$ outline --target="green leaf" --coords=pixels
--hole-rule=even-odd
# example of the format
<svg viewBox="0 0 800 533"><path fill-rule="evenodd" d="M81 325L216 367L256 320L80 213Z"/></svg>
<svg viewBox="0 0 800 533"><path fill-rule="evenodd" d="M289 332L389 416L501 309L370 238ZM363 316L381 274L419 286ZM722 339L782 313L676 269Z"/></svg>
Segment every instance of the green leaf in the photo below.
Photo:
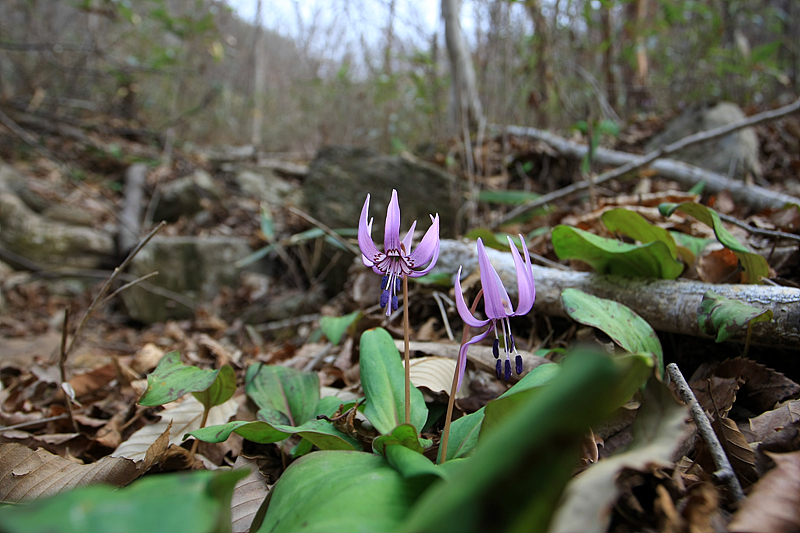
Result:
<svg viewBox="0 0 800 533"><path fill-rule="evenodd" d="M612 509L621 489L616 482L621 471L626 468L645 471L652 465L671 466L673 452L684 436L683 428L687 414L687 408L676 401L667 386L652 377L643 391L642 403L632 428L633 440L629 448L593 465L570 481L550 529L549 533L603 533L607 531Z"/></svg>
<svg viewBox="0 0 800 533"><path fill-rule="evenodd" d="M247 371L245 379L245 389L247 394L264 413L264 418L268 421L297 426L314 417L319 399L319 379L316 373L308 373L292 368L258 363L250 366ZM271 410L274 416L267 415Z"/></svg>
<svg viewBox="0 0 800 533"><path fill-rule="evenodd" d="M723 225L717 213L713 210L700 204L692 202L688 202L680 204L663 203L658 207L663 216L669 216L679 210L699 220L712 228L719 242L734 253L744 269L742 279L743 283L761 283L760 278L769 276L769 267L765 258L757 254L752 253L748 248L740 243Z"/></svg>
<svg viewBox="0 0 800 533"><path fill-rule="evenodd" d="M352 326L357 323L359 319L363 316L360 310L341 317L336 317L324 316L320 318L320 327L325 335L332 344L338 345L344 333Z"/></svg>
<svg viewBox="0 0 800 533"><path fill-rule="evenodd" d="M331 451L322 451L310 454L296 461L289 466L273 489L264 520L258 531L262 533L294 533L300 531L307 533L355 532L387 533L396 531L420 492L427 486L428 480L423 477L405 479L381 456L359 452Z"/></svg>
<svg viewBox="0 0 800 533"><path fill-rule="evenodd" d="M213 395L217 400L225 395L230 387L229 382L233 369L226 365L217 370L207 370L185 365L180 360L180 355L176 350L165 355L159 362L154 372L147 376L148 387L138 404L145 406L157 406L176 400L189 393L206 391L212 387L222 371L222 383L218 385ZM233 386L235 391L235 373L233 379ZM219 403L224 403L232 394ZM207 399L213 399L210 394ZM228 370L222 370L227 366Z"/></svg>
<svg viewBox="0 0 800 533"><path fill-rule="evenodd" d="M539 194L527 191L517 190L500 190L496 191L490 190L480 190L477 201L481 202L505 205L522 205L540 198Z"/></svg>
<svg viewBox="0 0 800 533"><path fill-rule="evenodd" d="M682 247L689 251L692 255L691 261L683 260L688 264L694 264L694 258L702 254L702 253L710 243L716 242L715 239L698 237L675 231L671 231L669 232L675 241L678 247Z"/></svg>
<svg viewBox="0 0 800 533"><path fill-rule="evenodd" d="M406 424L402 424L393 429L390 434L382 435L373 440L373 451L381 455L385 455L385 448L389 445L395 444L404 446L417 453L422 454L424 450L419 441L417 430L413 426Z"/></svg>
<svg viewBox="0 0 800 533"><path fill-rule="evenodd" d="M405 423L405 373L399 353L389 333L380 327L363 332L360 343L360 372L362 385L366 399L364 414L373 426L382 434L389 434L398 426ZM410 388L411 396L411 422L414 428L422 428L427 420L427 409L422 393L412 384Z"/></svg>
<svg viewBox="0 0 800 533"><path fill-rule="evenodd" d="M716 335L716 342L721 343L741 330L759 322L770 321L773 317L773 311L750 306L737 300L732 300L708 290L705 294L701 303L698 308L698 326L702 332L712 336Z"/></svg>
<svg viewBox="0 0 800 533"><path fill-rule="evenodd" d="M565 289L562 293L562 300L565 311L574 320L582 324L594 327L604 332L622 348L631 353L650 353L654 355L660 372L663 376L663 350L657 335L651 326L630 308L615 301L599 298L576 289Z"/></svg>
<svg viewBox="0 0 800 533"><path fill-rule="evenodd" d="M675 242L668 231L664 229L651 224L637 212L626 209L619 208L603 212L602 219L607 228L613 233L620 233L628 236L642 243L659 242L663 242L669 250L672 257L676 259L678 258Z"/></svg>
<svg viewBox="0 0 800 533"><path fill-rule="evenodd" d="M423 455L412 450L407 447L396 443L386 445L384 454L389 464L399 472L404 478L408 479L420 477L424 477L430 482L446 476L445 470L435 465Z"/></svg>
<svg viewBox="0 0 800 533"><path fill-rule="evenodd" d="M217 377L210 387L204 391L194 392L193 394L202 405L207 409L224 403L232 397L236 390L236 377L235 372L232 367L228 365L224 365L218 371Z"/></svg>
<svg viewBox="0 0 800 533"><path fill-rule="evenodd" d="M211 426L194 431L188 434L204 442L218 443L227 440L231 433L235 433L250 441L258 443L270 443L282 441L292 435L297 434L323 450L353 450L361 447L357 441L333 427L330 423L324 420L310 420L299 426L293 426L267 422L258 420L250 422L240 421L231 422L223 425Z"/></svg>
<svg viewBox="0 0 800 533"><path fill-rule="evenodd" d="M470 231L464 238L477 241L480 237L486 247L508 252L510 250L507 241L503 239L499 239L495 233L488 229L484 228L477 228Z"/></svg>
<svg viewBox="0 0 800 533"><path fill-rule="evenodd" d="M667 279L676 279L683 271L683 264L675 259L665 243L658 241L640 245L630 244L606 238L569 226L559 225L552 230L552 241L554 249L560 259L580 259L592 266L598 273L618 275L629 277L645 277Z"/></svg>
<svg viewBox="0 0 800 533"><path fill-rule="evenodd" d="M275 235L273 219L269 205L265 202L262 202L260 212L260 227L262 232L268 243L272 243L275 239Z"/></svg>
<svg viewBox="0 0 800 533"><path fill-rule="evenodd" d="M536 394L535 401L525 402L480 442L472 458L459 460L449 471L449 479L435 482L423 495L401 530L408 532L453 532L466 533L488 531L520 532L527 531L545 531L566 484L573 474L583 437L589 427L606 417L623 402L620 397L631 381L647 375L649 357L613 359L599 352L580 350L568 356L557 375Z"/></svg>
<svg viewBox="0 0 800 533"><path fill-rule="evenodd" d="M235 484L248 474L242 470L222 472L202 471L145 477L125 488L117 490L112 486L97 485L80 488L31 503L0 508L0 521L4 533L134 533L162 531L173 533L211 533L231 531L231 498Z"/></svg>
<svg viewBox="0 0 800 533"><path fill-rule="evenodd" d="M477 445L485 415L485 406L473 413L463 416L452 423L448 443L448 462L454 459L471 455ZM554 364L543 364L530 371L517 383L501 395L495 402L533 388L539 387L550 381L560 370L560 365ZM437 462L441 461L441 450L440 448Z"/></svg>

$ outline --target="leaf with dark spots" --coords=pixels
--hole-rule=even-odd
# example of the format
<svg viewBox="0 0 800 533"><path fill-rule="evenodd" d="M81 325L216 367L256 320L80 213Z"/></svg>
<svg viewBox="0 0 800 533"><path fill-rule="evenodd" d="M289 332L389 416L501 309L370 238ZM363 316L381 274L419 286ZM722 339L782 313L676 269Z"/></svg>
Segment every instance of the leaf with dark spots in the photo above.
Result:
<svg viewBox="0 0 800 533"><path fill-rule="evenodd" d="M247 371L245 381L245 390L248 395L264 413L268 421L291 425L300 425L314 417L316 408L319 401L319 377L314 373L305 373L293 368L261 364L250 365Z"/></svg>
<svg viewBox="0 0 800 533"><path fill-rule="evenodd" d="M702 332L716 337L716 342L722 342L744 329L760 322L772 320L773 314L771 310L766 310L750 306L738 301L726 298L708 290L698 308L698 326Z"/></svg>
<svg viewBox="0 0 800 533"><path fill-rule="evenodd" d="M157 406L174 401L189 393L203 393L211 389L210 393L198 398L207 408L224 403L230 398L235 390L235 374L230 366L226 365L218 370L207 370L185 365L180 360L180 355L176 350L165 355L159 362L155 370L148 377L148 387L138 404L146 406Z"/></svg>

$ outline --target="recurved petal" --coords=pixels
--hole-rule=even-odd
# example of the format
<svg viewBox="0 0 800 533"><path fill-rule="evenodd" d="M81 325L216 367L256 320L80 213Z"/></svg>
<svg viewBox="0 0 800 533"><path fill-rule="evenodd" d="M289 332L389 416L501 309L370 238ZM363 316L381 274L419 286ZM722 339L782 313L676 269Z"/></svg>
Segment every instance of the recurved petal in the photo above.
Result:
<svg viewBox="0 0 800 533"><path fill-rule="evenodd" d="M403 255L410 255L411 251L413 236L417 222L416 220L412 223L411 227L404 238L402 242L403 246Z"/></svg>
<svg viewBox="0 0 800 533"><path fill-rule="evenodd" d="M455 298L457 310L463 321L468 325L472 327L483 327L491 321L490 319L484 320L479 320L473 316L467 304L464 299L460 283L460 278L463 267L459 267L455 282Z"/></svg>
<svg viewBox="0 0 800 533"><path fill-rule="evenodd" d="M511 250L517 276L519 300L514 315L519 316L527 314L531 309L533 305L535 297L535 289L530 258L524 238L520 235L522 245L525 256L524 264L517 248L510 237L507 237Z"/></svg>
<svg viewBox="0 0 800 533"><path fill-rule="evenodd" d="M481 281L484 294L485 310L487 318L494 319L498 319L506 317L513 313L513 309L510 304L510 299L501 281L499 276L490 262L481 238L478 238L477 245Z"/></svg>
<svg viewBox="0 0 800 533"><path fill-rule="evenodd" d="M409 256L409 260L415 268L421 266L428 264L425 269L417 271L412 277L418 277L427 273L434 267L438 259L440 245L439 230L439 217L438 214L432 219L432 224L417 247Z"/></svg>
<svg viewBox="0 0 800 533"><path fill-rule="evenodd" d="M486 338L494 329L494 321L492 325L484 332L472 338L461 346L459 351L458 366L458 375L457 392L460 388L465 371L467 356L468 347L471 345L479 342Z"/></svg>
<svg viewBox="0 0 800 533"><path fill-rule="evenodd" d="M358 232L358 239L359 247L364 257L362 260L366 266L373 266L367 262L374 264L379 261L381 254L375 245L371 237L372 219L368 219L370 195L368 194L363 207L359 221Z"/></svg>
<svg viewBox="0 0 800 533"><path fill-rule="evenodd" d="M399 251L401 242L400 239L400 210L396 190L393 189L391 199L387 209L387 214L385 228L384 251L387 255L391 255L390 251L395 250Z"/></svg>

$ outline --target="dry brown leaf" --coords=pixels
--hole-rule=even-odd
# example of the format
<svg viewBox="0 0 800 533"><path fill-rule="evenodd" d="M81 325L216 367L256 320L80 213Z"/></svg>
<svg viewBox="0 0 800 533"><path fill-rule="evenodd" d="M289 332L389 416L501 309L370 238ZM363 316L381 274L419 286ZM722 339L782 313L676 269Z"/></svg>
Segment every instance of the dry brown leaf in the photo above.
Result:
<svg viewBox="0 0 800 533"><path fill-rule="evenodd" d="M131 368L140 374L144 375L152 371L156 367L158 363L165 354L164 350L163 350L153 343L147 343L139 350L136 353L131 364Z"/></svg>
<svg viewBox="0 0 800 533"><path fill-rule="evenodd" d="M756 482L758 478L755 468L755 454L747 441L737 427L735 422L727 418L723 418L717 417L712 424L721 444L727 455L734 470L744 487L749 486Z"/></svg>
<svg viewBox="0 0 800 533"><path fill-rule="evenodd" d="M415 358L410 360L410 378L415 387L424 387L435 393L440 393L449 395L452 387L453 376L456 370L456 361L452 359L441 357L432 356L428 357ZM465 373L461 388L456 395L457 399L467 397L469 388L468 377Z"/></svg>
<svg viewBox="0 0 800 533"><path fill-rule="evenodd" d="M736 379L743 382L737 395L737 405L746 407L755 412L763 412L773 409L777 403L800 392L800 386L783 374L756 362L750 359L742 358L735 358L716 363L706 363L700 366L689 381L694 382L713 376Z"/></svg>
<svg viewBox="0 0 800 533"><path fill-rule="evenodd" d="M729 530L733 533L794 533L800 530L800 451L786 454L769 454L776 464L776 468L767 473L755 486L729 525Z"/></svg>
<svg viewBox="0 0 800 533"><path fill-rule="evenodd" d="M768 411L755 418L751 418L747 424L744 424L739 428L750 443L760 442L772 435L780 428L789 426L800 419L800 400L791 400L779 404L774 410Z"/></svg>
<svg viewBox="0 0 800 533"><path fill-rule="evenodd" d="M697 270L700 280L711 283L736 283L740 282L741 274L737 272L738 264L738 259L730 249L722 248L705 254L700 257L697 262Z"/></svg>
<svg viewBox="0 0 800 533"><path fill-rule="evenodd" d="M75 392L75 396L79 399L89 394L91 394L108 386L112 382L118 378L118 374L117 369L113 363L109 363L93 370L73 377L69 382Z"/></svg>
<svg viewBox="0 0 800 533"><path fill-rule="evenodd" d="M129 439L121 444L110 456L115 457L123 457L134 460L140 460L144 458L146 452L155 440L171 426L169 444L180 444L185 434L200 428L203 411L203 405L190 395L176 407L161 412L161 421L145 426L131 435ZM232 398L226 402L218 406L213 407L209 412L206 426L225 424L236 412L238 408L238 401Z"/></svg>
<svg viewBox="0 0 800 533"><path fill-rule="evenodd" d="M710 413L718 412L723 416L727 416L736 399L736 395L741 383L737 378L724 378L714 375L707 378L702 378L689 383L699 403L704 410Z"/></svg>
<svg viewBox="0 0 800 533"><path fill-rule="evenodd" d="M137 462L119 457L105 457L94 463L86 465L76 463L42 449L34 450L20 444L0 444L0 501L14 502L31 500L52 495L75 487L98 483L107 483L118 486L124 486L143 474L164 455L167 445L167 432L153 442L143 456L143 461Z"/></svg>
<svg viewBox="0 0 800 533"><path fill-rule="evenodd" d="M267 479L259 470L256 460L239 454L234 465L234 470L241 469L249 469L250 474L236 484L233 494L231 503L232 533L244 533L250 530L256 516L270 489Z"/></svg>

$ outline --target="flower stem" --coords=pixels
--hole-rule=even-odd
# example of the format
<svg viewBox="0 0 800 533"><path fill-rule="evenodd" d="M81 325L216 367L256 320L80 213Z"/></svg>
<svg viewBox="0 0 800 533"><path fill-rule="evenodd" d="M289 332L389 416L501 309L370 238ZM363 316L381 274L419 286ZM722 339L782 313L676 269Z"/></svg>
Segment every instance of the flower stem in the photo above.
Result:
<svg viewBox="0 0 800 533"><path fill-rule="evenodd" d="M447 454L447 449L453 408L457 391L459 372L458 358L457 360L451 390L448 401L448 405L446 414L445 423L440 444L440 448L441 452L439 464L443 464L446 460ZM474 314L478 304L483 294L483 289L481 289L475 299L470 311ZM464 327L461 344L462 346L468 339L470 328L466 323Z"/></svg>
<svg viewBox="0 0 800 533"><path fill-rule="evenodd" d="M408 287L408 276L403 276L404 324L404 345L405 379L405 424L411 424L410 391L410 344L409 337L410 333L409 318Z"/></svg>

